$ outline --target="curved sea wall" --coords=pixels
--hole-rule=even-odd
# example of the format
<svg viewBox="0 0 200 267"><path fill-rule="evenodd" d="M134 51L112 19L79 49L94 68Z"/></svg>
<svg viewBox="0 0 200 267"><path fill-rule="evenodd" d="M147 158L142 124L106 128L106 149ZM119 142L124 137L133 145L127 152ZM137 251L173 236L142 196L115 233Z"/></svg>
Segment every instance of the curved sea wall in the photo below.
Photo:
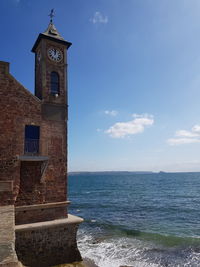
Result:
<svg viewBox="0 0 200 267"><path fill-rule="evenodd" d="M77 247L76 238L77 230L79 225L83 220L80 218L72 215L68 215L68 218L61 219L50 221L40 222L31 224L17 225L15 228L16 237L15 248L19 259L25 266L38 267L47 267L60 264L66 263L70 263L82 260L80 253Z"/></svg>

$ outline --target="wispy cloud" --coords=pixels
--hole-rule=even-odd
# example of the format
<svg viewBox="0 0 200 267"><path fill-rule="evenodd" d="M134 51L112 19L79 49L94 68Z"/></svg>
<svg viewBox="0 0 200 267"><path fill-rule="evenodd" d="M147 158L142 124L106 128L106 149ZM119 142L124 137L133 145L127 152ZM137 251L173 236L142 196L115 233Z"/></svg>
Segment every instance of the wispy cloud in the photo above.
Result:
<svg viewBox="0 0 200 267"><path fill-rule="evenodd" d="M168 144L173 146L176 145L188 144L195 143L200 143L200 125L194 125L190 131L186 130L179 130L175 132L175 137L173 138L168 139L167 142Z"/></svg>
<svg viewBox="0 0 200 267"><path fill-rule="evenodd" d="M106 110L105 109L104 114L111 116L113 116L113 117L118 115L118 111L114 110Z"/></svg>
<svg viewBox="0 0 200 267"><path fill-rule="evenodd" d="M168 144L173 146L176 145L188 144L195 143L200 143L200 139L194 138L172 138L167 140Z"/></svg>
<svg viewBox="0 0 200 267"><path fill-rule="evenodd" d="M132 135L138 134L143 132L146 126L150 126L153 125L154 121L153 116L148 114L144 114L140 115L136 114L133 114L134 120L129 121L125 122L118 122L116 123L107 130L104 132L107 134L111 137L114 138L123 138Z"/></svg>
<svg viewBox="0 0 200 267"><path fill-rule="evenodd" d="M180 131L176 131L175 136L178 137L188 137L186 138L191 137L196 137L199 135L197 133L188 131L186 130L178 130Z"/></svg>
<svg viewBox="0 0 200 267"><path fill-rule="evenodd" d="M100 23L101 24L107 24L108 22L108 18L107 16L103 16L99 11L96 11L93 16L94 17L90 18L90 22L92 22L94 24Z"/></svg>

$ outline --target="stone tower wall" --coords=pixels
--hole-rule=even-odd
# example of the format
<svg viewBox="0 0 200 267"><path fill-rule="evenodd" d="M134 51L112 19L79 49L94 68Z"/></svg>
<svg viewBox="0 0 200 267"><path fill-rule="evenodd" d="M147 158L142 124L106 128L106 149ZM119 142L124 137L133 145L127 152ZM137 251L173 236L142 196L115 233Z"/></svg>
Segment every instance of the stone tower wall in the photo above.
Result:
<svg viewBox="0 0 200 267"><path fill-rule="evenodd" d="M57 104L67 104L67 81L66 77L67 73L67 56L66 47L63 45L50 40L42 39L39 44L37 48L36 53L36 55L39 50L41 54L41 58L39 62L36 56L35 69L35 91L37 96L37 91L41 96L42 94L42 98L45 102ZM55 96L51 95L50 91L50 75L53 71L57 72L59 75L60 92L59 97L56 98ZM63 54L63 59L59 62L51 61L48 56L47 53L49 48L52 48L50 47L55 47L59 49Z"/></svg>

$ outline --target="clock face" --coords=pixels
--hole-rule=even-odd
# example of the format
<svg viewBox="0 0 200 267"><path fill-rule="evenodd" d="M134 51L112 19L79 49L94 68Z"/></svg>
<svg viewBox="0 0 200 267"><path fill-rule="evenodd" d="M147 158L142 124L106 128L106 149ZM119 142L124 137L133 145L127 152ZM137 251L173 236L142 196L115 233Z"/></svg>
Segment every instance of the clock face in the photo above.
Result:
<svg viewBox="0 0 200 267"><path fill-rule="evenodd" d="M59 49L53 48L49 48L48 51L48 55L51 60L58 62L60 62L62 59L63 58L62 53Z"/></svg>

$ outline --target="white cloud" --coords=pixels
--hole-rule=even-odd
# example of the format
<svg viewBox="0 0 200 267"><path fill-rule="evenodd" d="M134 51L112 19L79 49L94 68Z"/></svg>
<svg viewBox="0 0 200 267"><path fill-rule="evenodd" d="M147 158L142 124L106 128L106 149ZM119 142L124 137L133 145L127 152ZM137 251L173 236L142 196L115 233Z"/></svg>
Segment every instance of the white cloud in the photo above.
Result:
<svg viewBox="0 0 200 267"><path fill-rule="evenodd" d="M200 143L200 139L194 138L172 138L167 140L168 144L172 146L176 145L187 144L196 143Z"/></svg>
<svg viewBox="0 0 200 267"><path fill-rule="evenodd" d="M193 132L196 133L200 134L200 125L195 125L192 129Z"/></svg>
<svg viewBox="0 0 200 267"><path fill-rule="evenodd" d="M108 18L107 16L103 16L99 11L96 11L93 16L94 17L90 18L90 21L94 24L98 23L107 24L108 22Z"/></svg>
<svg viewBox="0 0 200 267"><path fill-rule="evenodd" d="M198 135L198 134L191 131L183 130L178 130L180 131L176 131L175 136L180 137L197 137Z"/></svg>
<svg viewBox="0 0 200 267"><path fill-rule="evenodd" d="M135 118L145 118L143 117L153 118L153 116L149 114L146 113L142 114L137 114L136 113L132 114L132 117Z"/></svg>
<svg viewBox="0 0 200 267"><path fill-rule="evenodd" d="M195 143L200 143L200 125L194 125L191 130L192 131L184 130L179 130L175 132L175 138L171 138L167 140L167 142L168 144L173 146L176 145L188 144Z"/></svg>
<svg viewBox="0 0 200 267"><path fill-rule="evenodd" d="M137 115L136 118L134 113L133 116L136 119L126 122L118 122L116 123L107 130L104 132L107 133L110 137L115 138L123 138L127 136L138 134L143 132L145 127L145 126L149 126L153 125L154 121L153 116L151 115L146 114L142 115Z"/></svg>
<svg viewBox="0 0 200 267"><path fill-rule="evenodd" d="M118 111L114 110L108 111L110 110L106 110L103 112L107 115L112 116L117 116L118 115Z"/></svg>

